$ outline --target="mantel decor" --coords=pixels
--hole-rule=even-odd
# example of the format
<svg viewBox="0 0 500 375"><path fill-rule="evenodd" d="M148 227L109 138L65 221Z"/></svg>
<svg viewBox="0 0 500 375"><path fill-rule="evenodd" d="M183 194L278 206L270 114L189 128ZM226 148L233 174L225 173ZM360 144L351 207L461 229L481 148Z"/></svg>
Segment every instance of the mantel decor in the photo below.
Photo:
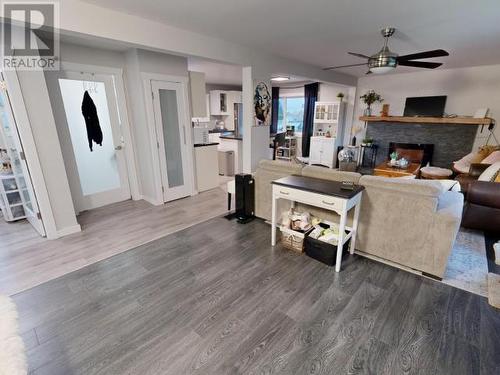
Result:
<svg viewBox="0 0 500 375"><path fill-rule="evenodd" d="M376 122L399 123L428 124L438 124L444 125L448 124L461 125L489 125L494 123L494 119L488 117L484 118L462 117L416 117L394 116L361 116L359 120L367 122Z"/></svg>

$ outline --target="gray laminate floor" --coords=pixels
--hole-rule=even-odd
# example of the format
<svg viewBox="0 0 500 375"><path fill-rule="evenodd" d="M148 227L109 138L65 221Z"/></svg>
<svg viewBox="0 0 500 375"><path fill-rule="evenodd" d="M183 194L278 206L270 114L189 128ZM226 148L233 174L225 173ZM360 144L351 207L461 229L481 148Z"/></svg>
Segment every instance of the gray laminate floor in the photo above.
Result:
<svg viewBox="0 0 500 375"><path fill-rule="evenodd" d="M30 370L35 374L350 374L500 374L500 312L490 307L485 298L359 257L348 257L340 274L310 258L270 247L270 226L258 220L245 225L216 218L96 263L13 296L19 310L21 328L26 345Z"/></svg>

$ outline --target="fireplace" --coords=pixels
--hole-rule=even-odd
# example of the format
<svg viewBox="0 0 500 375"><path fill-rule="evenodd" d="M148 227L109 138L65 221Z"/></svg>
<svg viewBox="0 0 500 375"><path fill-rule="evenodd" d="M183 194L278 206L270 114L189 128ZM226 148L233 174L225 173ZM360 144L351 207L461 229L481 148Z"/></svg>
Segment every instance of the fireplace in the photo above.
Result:
<svg viewBox="0 0 500 375"><path fill-rule="evenodd" d="M392 152L398 152L398 158L403 157L411 162L416 163L420 163L422 167L428 164L432 164L432 159L434 148L434 144L401 143L389 142L388 160L389 156Z"/></svg>
<svg viewBox="0 0 500 375"><path fill-rule="evenodd" d="M447 168L451 168L453 162L460 159L465 155L471 152L477 132L478 126L449 124L444 125L428 124L417 124L418 118L415 123L368 122L366 132L366 136L372 138L377 145L378 149L376 160L377 165L382 163L388 159L390 143L424 144L434 144L431 158L431 165Z"/></svg>

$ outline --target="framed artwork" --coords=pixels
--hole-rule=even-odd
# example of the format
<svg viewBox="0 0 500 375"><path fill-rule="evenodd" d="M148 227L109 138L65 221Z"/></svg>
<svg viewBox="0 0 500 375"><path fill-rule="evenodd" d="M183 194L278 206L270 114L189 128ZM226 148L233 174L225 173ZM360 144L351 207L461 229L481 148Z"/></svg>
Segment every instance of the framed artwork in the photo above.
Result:
<svg viewBox="0 0 500 375"><path fill-rule="evenodd" d="M272 96L270 87L271 87L270 83L262 81L256 81L254 87L254 110L255 126L270 126L271 124Z"/></svg>

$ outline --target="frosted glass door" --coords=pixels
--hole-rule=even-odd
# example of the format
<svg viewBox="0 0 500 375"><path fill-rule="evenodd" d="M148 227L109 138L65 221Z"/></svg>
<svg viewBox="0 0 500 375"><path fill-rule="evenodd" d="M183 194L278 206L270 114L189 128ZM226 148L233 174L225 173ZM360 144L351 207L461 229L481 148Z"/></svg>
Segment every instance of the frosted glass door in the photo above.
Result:
<svg viewBox="0 0 500 375"><path fill-rule="evenodd" d="M159 96L161 115L161 119L163 131L163 139L165 147L165 152L167 171L168 188L172 188L184 185L182 155L182 145L184 141L181 137L178 112L177 94L175 90L159 89Z"/></svg>
<svg viewBox="0 0 500 375"><path fill-rule="evenodd" d="M58 125L60 134L66 135L61 138L63 145L63 154L75 207L78 212L102 206L130 198L130 194L125 157L122 152L123 144L121 134L120 118L117 107L113 80L110 76L68 72L64 72L63 76L58 79L59 88L65 116L59 117Z"/></svg>
<svg viewBox="0 0 500 375"><path fill-rule="evenodd" d="M191 194L191 182L190 173L192 173L188 161L188 149L186 139L186 108L183 95L183 87L180 83L157 81L152 81L152 87L155 118L159 149L159 155L164 201L168 201L184 197Z"/></svg>

